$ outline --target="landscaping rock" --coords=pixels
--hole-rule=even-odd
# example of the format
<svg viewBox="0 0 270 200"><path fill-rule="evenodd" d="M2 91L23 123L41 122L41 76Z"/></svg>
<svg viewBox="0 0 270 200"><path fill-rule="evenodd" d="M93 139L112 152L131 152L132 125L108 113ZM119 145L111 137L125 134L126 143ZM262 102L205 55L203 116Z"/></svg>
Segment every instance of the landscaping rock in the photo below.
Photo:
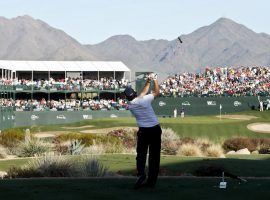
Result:
<svg viewBox="0 0 270 200"><path fill-rule="evenodd" d="M249 155L250 153L250 152L246 147L245 149L241 149L237 151L236 150L236 154L245 155Z"/></svg>
<svg viewBox="0 0 270 200"><path fill-rule="evenodd" d="M226 153L229 155L232 154L236 154L236 152L234 151L230 151Z"/></svg>
<svg viewBox="0 0 270 200"><path fill-rule="evenodd" d="M7 173L8 172L2 171L0 171L0 178L3 179L5 175L6 177Z"/></svg>
<svg viewBox="0 0 270 200"><path fill-rule="evenodd" d="M252 151L251 155L252 154L259 154L259 151L255 150L257 151Z"/></svg>

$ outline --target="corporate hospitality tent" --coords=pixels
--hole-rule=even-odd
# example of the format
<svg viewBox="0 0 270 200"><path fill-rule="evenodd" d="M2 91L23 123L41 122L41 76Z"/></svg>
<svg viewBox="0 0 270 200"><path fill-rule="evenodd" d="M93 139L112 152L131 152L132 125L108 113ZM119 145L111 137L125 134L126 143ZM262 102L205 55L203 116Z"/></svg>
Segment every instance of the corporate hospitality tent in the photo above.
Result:
<svg viewBox="0 0 270 200"><path fill-rule="evenodd" d="M129 73L129 79L131 76L131 71L126 65L119 61L24 61L4 60L0 60L0 68L1 78L11 79L16 77L16 73L19 72L33 72L71 72L97 72L99 78L99 72L113 72L115 77L115 72L120 72Z"/></svg>

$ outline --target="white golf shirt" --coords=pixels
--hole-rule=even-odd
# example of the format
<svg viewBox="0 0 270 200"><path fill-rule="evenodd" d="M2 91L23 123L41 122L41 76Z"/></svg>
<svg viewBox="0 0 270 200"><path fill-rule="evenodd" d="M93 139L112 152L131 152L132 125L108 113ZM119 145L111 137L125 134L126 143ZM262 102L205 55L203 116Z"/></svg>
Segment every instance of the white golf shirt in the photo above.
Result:
<svg viewBox="0 0 270 200"><path fill-rule="evenodd" d="M151 103L154 99L154 95L153 94L149 94L142 97L137 97L130 102L129 103L128 107L131 112L135 117L138 125L140 127L151 127L155 126L159 124L158 120L151 105Z"/></svg>

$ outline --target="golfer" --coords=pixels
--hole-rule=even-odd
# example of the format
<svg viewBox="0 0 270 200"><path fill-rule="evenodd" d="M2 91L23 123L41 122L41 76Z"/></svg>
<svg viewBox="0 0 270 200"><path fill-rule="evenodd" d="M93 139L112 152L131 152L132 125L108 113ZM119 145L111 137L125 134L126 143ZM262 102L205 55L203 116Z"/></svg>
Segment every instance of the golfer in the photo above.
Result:
<svg viewBox="0 0 270 200"><path fill-rule="evenodd" d="M138 97L134 90L130 87L127 87L124 92L129 102L128 107L132 114L135 116L139 129L137 133L137 152L136 163L138 175L138 178L135 184L134 188L138 189L142 187L154 187L156 183L159 171L160 160L161 140L161 135L162 131L159 124L158 120L150 103L159 95L159 87L156 74L150 74L140 95ZM148 177L146 177L145 168L148 149L149 149L148 168ZM151 81L155 82L154 83L154 91L148 95Z"/></svg>

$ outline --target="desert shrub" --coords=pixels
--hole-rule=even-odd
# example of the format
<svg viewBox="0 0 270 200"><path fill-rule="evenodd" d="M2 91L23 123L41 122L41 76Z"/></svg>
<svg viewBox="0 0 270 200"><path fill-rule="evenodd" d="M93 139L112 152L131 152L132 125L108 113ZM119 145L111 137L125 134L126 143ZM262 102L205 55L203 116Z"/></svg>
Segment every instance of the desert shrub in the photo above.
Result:
<svg viewBox="0 0 270 200"><path fill-rule="evenodd" d="M259 146L258 150L260 154L270 154L270 138L260 138L259 141Z"/></svg>
<svg viewBox="0 0 270 200"><path fill-rule="evenodd" d="M199 167L195 170L194 175L199 176L219 176L219 178L222 174L222 172L226 171L224 167L216 165L204 165Z"/></svg>
<svg viewBox="0 0 270 200"><path fill-rule="evenodd" d="M188 156L202 156L202 153L200 147L199 147L195 144L184 144L180 146L177 152L177 155Z"/></svg>
<svg viewBox="0 0 270 200"><path fill-rule="evenodd" d="M192 141L192 144L195 144L199 146L202 152L205 152L212 144L208 138L197 138L199 139L194 140L196 139L192 139L195 141Z"/></svg>
<svg viewBox="0 0 270 200"><path fill-rule="evenodd" d="M270 138L260 138L259 141L258 150L260 154L270 154Z"/></svg>
<svg viewBox="0 0 270 200"><path fill-rule="evenodd" d="M105 154L106 153L116 153L133 152L135 151L136 141L136 130L132 129L129 130L125 129L118 129L116 130L111 131L104 137L103 137L102 141L101 141L104 147Z"/></svg>
<svg viewBox="0 0 270 200"><path fill-rule="evenodd" d="M11 149L15 147L16 147L19 142L24 140L25 137L24 136L25 134L23 130L19 129L8 129L4 131L0 134L0 144L4 145L3 146L8 148Z"/></svg>
<svg viewBox="0 0 270 200"><path fill-rule="evenodd" d="M53 151L54 149L54 152L58 155L63 155L68 154L68 145L66 145L62 144L58 138L53 138L52 143L54 146Z"/></svg>
<svg viewBox="0 0 270 200"><path fill-rule="evenodd" d="M66 134L62 134L57 137L57 139L61 142L76 140L82 141L82 144L86 145L84 146L89 146L93 145L94 141L102 141L102 136L101 136L94 134L89 134L73 133L68 133Z"/></svg>
<svg viewBox="0 0 270 200"><path fill-rule="evenodd" d="M213 145L210 145L203 150L203 152L205 156L214 157L224 157L223 149L222 149L221 145L215 144L211 144Z"/></svg>
<svg viewBox="0 0 270 200"><path fill-rule="evenodd" d="M42 177L42 176L39 171L35 170L32 168L24 167L20 167L12 166L7 172L7 176L6 174L5 178L25 178L38 177Z"/></svg>
<svg viewBox="0 0 270 200"><path fill-rule="evenodd" d="M105 148L103 144L94 144L88 147L84 148L83 153L86 154L91 154L96 155L105 153Z"/></svg>
<svg viewBox="0 0 270 200"><path fill-rule="evenodd" d="M18 156L21 157L25 157L40 156L49 151L50 149L50 147L39 140L34 140L36 141L31 141L27 143L24 143L24 142L20 144L17 150L18 152Z"/></svg>
<svg viewBox="0 0 270 200"><path fill-rule="evenodd" d="M80 139L81 137L81 133L64 133L66 134L61 134L55 138L61 142L69 141L75 139Z"/></svg>
<svg viewBox="0 0 270 200"><path fill-rule="evenodd" d="M260 145L269 146L270 148L270 138L259 138L259 143Z"/></svg>
<svg viewBox="0 0 270 200"><path fill-rule="evenodd" d="M127 129L119 129L111 131L106 135L112 138L114 137L117 138L122 141L122 143L125 148L134 148L134 147L136 144L136 131L133 130L127 131Z"/></svg>
<svg viewBox="0 0 270 200"><path fill-rule="evenodd" d="M49 151L50 149L50 147L46 144L42 142L41 141L41 140L34 138L31 137L30 132L28 134L26 131L25 136L25 140L19 143L21 144L18 145L17 152L18 156L23 157L41 156L43 154Z"/></svg>
<svg viewBox="0 0 270 200"><path fill-rule="evenodd" d="M78 175L76 176L83 177L100 177L104 176L108 173L108 169L101 163L95 158L91 157L83 157L79 163L81 163L81 165L78 165L76 169L76 170L78 173Z"/></svg>
<svg viewBox="0 0 270 200"><path fill-rule="evenodd" d="M237 151L241 149L247 148L249 151L253 151L256 150L257 146L257 145L254 139L253 140L250 138L244 138L240 137L242 138L234 138L225 140L224 144L223 142L223 147L225 151L229 151L234 150L232 151Z"/></svg>
<svg viewBox="0 0 270 200"><path fill-rule="evenodd" d="M180 145L185 144L195 144L196 140L194 138L186 137L181 137L180 140Z"/></svg>
<svg viewBox="0 0 270 200"><path fill-rule="evenodd" d="M108 173L107 168L102 165L96 158L91 158L89 157L77 159L72 159L67 157L57 156L44 156L46 157L34 159L25 165L21 167L14 167L9 170L6 177L13 178L20 178L41 177L94 177L103 176Z"/></svg>
<svg viewBox="0 0 270 200"><path fill-rule="evenodd" d="M3 159L7 157L7 152L6 148L0 145L0 159Z"/></svg>
<svg viewBox="0 0 270 200"><path fill-rule="evenodd" d="M70 143L70 145L68 149L68 152L72 155L81 155L83 151L85 145L81 143L83 142L79 140L72 140Z"/></svg>
<svg viewBox="0 0 270 200"><path fill-rule="evenodd" d="M178 156L179 155L188 156L201 156L220 157L224 157L223 150L221 146L216 144L214 144L207 138L201 138L195 139L187 137L183 137L185 138L180 138L179 147L177 151Z"/></svg>
<svg viewBox="0 0 270 200"><path fill-rule="evenodd" d="M136 144L136 131L133 129L119 129L111 131L108 134L104 135L90 134L72 133L59 135L56 139L58 143L58 149L61 149L60 143L62 142L76 140L81 141L81 145L85 145L86 151L82 151L84 152L91 151L89 152L96 151L97 146L102 152L103 153L115 153L130 152L134 152L135 150L134 151ZM102 150L99 148L103 148Z"/></svg>
<svg viewBox="0 0 270 200"><path fill-rule="evenodd" d="M123 152L125 148L121 140L121 139L111 136L107 136L105 140L103 140L104 149L105 153L121 153Z"/></svg>
<svg viewBox="0 0 270 200"><path fill-rule="evenodd" d="M260 146L260 148L258 152L260 153L258 154L270 154L270 147L269 146L265 146L264 145Z"/></svg>
<svg viewBox="0 0 270 200"><path fill-rule="evenodd" d="M176 155L178 148L179 142L179 137L172 129L168 128L162 128L162 133L161 138L162 142L161 145L161 151L163 154L172 155Z"/></svg>

